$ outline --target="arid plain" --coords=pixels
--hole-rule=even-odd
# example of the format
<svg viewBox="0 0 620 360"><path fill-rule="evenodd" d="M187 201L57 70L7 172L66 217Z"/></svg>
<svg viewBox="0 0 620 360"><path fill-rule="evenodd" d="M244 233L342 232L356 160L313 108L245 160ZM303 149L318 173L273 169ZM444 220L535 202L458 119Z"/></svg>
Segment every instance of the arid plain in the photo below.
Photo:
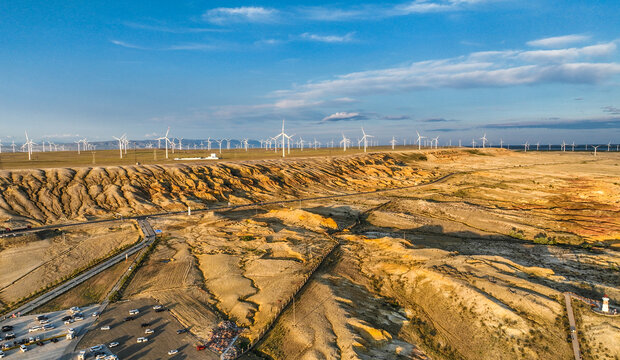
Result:
<svg viewBox="0 0 620 360"><path fill-rule="evenodd" d="M499 149L443 149L435 150L382 151L365 154L299 157L290 159L244 160L206 164L180 164L0 170L0 223L6 227L40 226L117 218L116 222L94 223L0 239L0 300L6 313L30 296L137 242L141 235L135 222L125 218L149 214L152 227L161 231L157 244L120 294L121 301L108 308L111 314L126 303L161 304L170 310L171 322L189 328L194 342L204 341L221 320L229 319L245 329L238 343L255 345L243 358L302 359L568 359L572 357L563 291L599 300L606 293L616 305L620 300L620 154L616 152L583 153L573 152L516 152ZM620 318L598 316L584 306L576 306L583 358L620 359ZM120 263L45 305L45 311L102 302L129 264ZM161 358L156 348L131 354L131 347L122 348L128 358ZM81 339L84 346L100 343L103 335L95 331ZM203 358L206 353L191 351L188 358Z"/></svg>

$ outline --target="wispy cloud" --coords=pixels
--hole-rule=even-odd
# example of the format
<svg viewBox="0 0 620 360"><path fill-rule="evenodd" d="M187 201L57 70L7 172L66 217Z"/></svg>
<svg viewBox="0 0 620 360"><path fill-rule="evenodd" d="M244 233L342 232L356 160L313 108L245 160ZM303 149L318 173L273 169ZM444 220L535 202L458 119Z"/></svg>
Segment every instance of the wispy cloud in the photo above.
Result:
<svg viewBox="0 0 620 360"><path fill-rule="evenodd" d="M333 79L309 83L286 90L274 91L271 96L292 101L300 101L307 102L326 99L333 96L337 97L389 93L437 88L459 88L502 87L539 84L544 83L567 83L594 84L607 80L612 76L620 74L620 63L612 62L597 62L587 61L592 57L608 55L616 51L615 43L608 43L580 48L559 50L551 53L514 50L510 51L480 52L455 58L415 62L410 65L376 70L357 72L341 75Z"/></svg>
<svg viewBox="0 0 620 360"><path fill-rule="evenodd" d="M110 42L116 45L127 48L143 50L156 51L202 51L215 50L221 48L213 44L205 43L182 43L169 45L165 46L155 47L150 47L138 45L117 40L110 40Z"/></svg>
<svg viewBox="0 0 620 360"><path fill-rule="evenodd" d="M114 39L110 40L111 43L122 47L134 49L139 49L144 50L149 49L138 45L133 44L118 40L112 40Z"/></svg>
<svg viewBox="0 0 620 360"><path fill-rule="evenodd" d="M312 41L330 43L341 43L350 42L354 40L354 32L350 32L344 35L321 35L309 33L304 33L299 36L305 40Z"/></svg>
<svg viewBox="0 0 620 360"><path fill-rule="evenodd" d="M602 108L604 112L614 115L620 115L620 108L612 106L606 106Z"/></svg>
<svg viewBox="0 0 620 360"><path fill-rule="evenodd" d="M391 121L403 120L407 120L411 119L411 116L407 115L384 115L386 116L382 116L381 119Z"/></svg>
<svg viewBox="0 0 620 360"><path fill-rule="evenodd" d="M211 28L189 27L172 27L160 25L153 25L137 23L129 22L125 22L124 25L131 28L151 31L168 33L179 34L199 33L220 32L225 32L229 30L218 28Z"/></svg>
<svg viewBox="0 0 620 360"><path fill-rule="evenodd" d="M427 118L429 119L424 119L420 120L420 122L427 123L441 123L454 122L458 122L459 120L450 119L440 118Z"/></svg>
<svg viewBox="0 0 620 360"><path fill-rule="evenodd" d="M394 7L394 11L401 15L406 15L420 13L445 12L462 10L472 5L473 5L491 2L490 0L415 0L408 3L398 5Z"/></svg>
<svg viewBox="0 0 620 360"><path fill-rule="evenodd" d="M575 34L570 35L551 37L538 39L527 42L527 45L535 47L547 47L551 48L562 47L567 46L572 44L581 43L589 40L591 36Z"/></svg>
<svg viewBox="0 0 620 360"><path fill-rule="evenodd" d="M357 112L337 112L335 113L325 117L320 121L325 122L330 122L345 121L364 120L368 118L368 117L364 115Z"/></svg>
<svg viewBox="0 0 620 360"><path fill-rule="evenodd" d="M620 129L620 118L614 117L609 118L574 119L547 119L536 121L513 122L490 124L485 125L484 128L491 129L550 129L577 130L600 129Z"/></svg>
<svg viewBox="0 0 620 360"><path fill-rule="evenodd" d="M278 11L278 10L270 8L247 6L242 7L229 8L223 7L216 8L209 10L203 15L203 19L212 23L221 24L243 22L262 23L275 21Z"/></svg>

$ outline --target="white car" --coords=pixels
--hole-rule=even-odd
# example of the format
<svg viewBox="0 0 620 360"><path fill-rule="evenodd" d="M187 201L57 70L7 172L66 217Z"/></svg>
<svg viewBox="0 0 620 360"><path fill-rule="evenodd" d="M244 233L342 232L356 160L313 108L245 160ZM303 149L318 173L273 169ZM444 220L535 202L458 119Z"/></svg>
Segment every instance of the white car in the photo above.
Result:
<svg viewBox="0 0 620 360"><path fill-rule="evenodd" d="M5 354L4 352L0 350L0 358L2 358L6 355Z"/></svg>
<svg viewBox="0 0 620 360"><path fill-rule="evenodd" d="M132 309L130 310L129 311L129 315L135 315L139 314L139 310L137 309Z"/></svg>
<svg viewBox="0 0 620 360"><path fill-rule="evenodd" d="M112 354L107 356L106 355L105 360L118 360L118 357L116 355Z"/></svg>
<svg viewBox="0 0 620 360"><path fill-rule="evenodd" d="M101 327L100 330L105 331L110 330L110 326L108 325Z"/></svg>
<svg viewBox="0 0 620 360"><path fill-rule="evenodd" d="M72 328L69 328L68 331L68 333L73 333L76 331Z"/></svg>
<svg viewBox="0 0 620 360"><path fill-rule="evenodd" d="M97 355L95 359L98 360L102 360L106 358L106 355L104 354L101 354Z"/></svg>
<svg viewBox="0 0 620 360"><path fill-rule="evenodd" d="M178 353L178 350L177 349L173 349L168 351L168 355L173 355Z"/></svg>
<svg viewBox="0 0 620 360"><path fill-rule="evenodd" d="M64 321L64 323L65 325L69 325L75 321L72 319L71 319Z"/></svg>
<svg viewBox="0 0 620 360"><path fill-rule="evenodd" d="M119 342L112 342L108 344L108 347L112 348L118 346L119 344Z"/></svg>
<svg viewBox="0 0 620 360"><path fill-rule="evenodd" d="M97 317L99 314L99 312L92 312L94 313L90 316L94 317Z"/></svg>
<svg viewBox="0 0 620 360"><path fill-rule="evenodd" d="M158 310L163 309L163 306L161 305L156 305L151 308L154 310Z"/></svg>
<svg viewBox="0 0 620 360"><path fill-rule="evenodd" d="M25 345L21 345L20 348L21 351L24 352L28 351L28 349Z"/></svg>
<svg viewBox="0 0 620 360"><path fill-rule="evenodd" d="M40 326L34 326L36 327L29 328L29 333L32 332L36 332L42 329L42 327Z"/></svg>
<svg viewBox="0 0 620 360"><path fill-rule="evenodd" d="M85 319L81 316L78 316L74 317L75 322L76 321L80 321Z"/></svg>
<svg viewBox="0 0 620 360"><path fill-rule="evenodd" d="M154 330L150 329L146 329L145 332L145 334L153 334L154 332Z"/></svg>
<svg viewBox="0 0 620 360"><path fill-rule="evenodd" d="M41 319L40 321L39 319L39 324L46 324L50 321L47 319Z"/></svg>
<svg viewBox="0 0 620 360"><path fill-rule="evenodd" d="M95 352L101 350L103 347L103 345L99 344L101 345L96 345L89 348L90 353L91 352Z"/></svg>
<svg viewBox="0 0 620 360"><path fill-rule="evenodd" d="M137 343L141 343L149 341L148 340L148 338L144 337L141 337L137 338Z"/></svg>

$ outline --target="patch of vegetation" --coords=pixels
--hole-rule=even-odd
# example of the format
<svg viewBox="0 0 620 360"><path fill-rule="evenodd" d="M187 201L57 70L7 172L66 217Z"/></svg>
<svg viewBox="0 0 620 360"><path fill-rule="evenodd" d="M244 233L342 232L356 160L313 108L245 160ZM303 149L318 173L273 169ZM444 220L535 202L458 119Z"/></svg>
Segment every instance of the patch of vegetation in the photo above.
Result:
<svg viewBox="0 0 620 360"><path fill-rule="evenodd" d="M408 153L406 154L401 154L397 157L403 162L423 161L427 161L427 157L425 154L417 153Z"/></svg>
<svg viewBox="0 0 620 360"><path fill-rule="evenodd" d="M489 153L483 152L477 149L469 149L464 151L474 155L487 156L494 156L493 154Z"/></svg>
<svg viewBox="0 0 620 360"><path fill-rule="evenodd" d="M460 189L451 194L456 197L460 197L463 198L468 196L469 195L467 191L464 189Z"/></svg>
<svg viewBox="0 0 620 360"><path fill-rule="evenodd" d="M245 236L240 236L239 239L241 241L251 241L255 239L255 237L251 235L243 235Z"/></svg>
<svg viewBox="0 0 620 360"><path fill-rule="evenodd" d="M524 231L513 227L508 235L511 237L522 240L526 240Z"/></svg>
<svg viewBox="0 0 620 360"><path fill-rule="evenodd" d="M555 237L550 237L546 234L547 233L541 232L534 237L534 242L538 244L549 245L553 245L557 243Z"/></svg>

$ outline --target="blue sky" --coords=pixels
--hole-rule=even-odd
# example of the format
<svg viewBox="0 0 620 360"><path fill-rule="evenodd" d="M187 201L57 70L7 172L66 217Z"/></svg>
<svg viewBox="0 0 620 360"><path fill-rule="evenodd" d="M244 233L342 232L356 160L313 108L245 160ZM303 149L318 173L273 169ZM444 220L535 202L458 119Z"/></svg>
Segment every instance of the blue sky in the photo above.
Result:
<svg viewBox="0 0 620 360"><path fill-rule="evenodd" d="M619 1L482 0L416 0L388 2L274 1L270 2L206 1L39 1L20 0L0 2L0 140L23 140L24 129L35 139L75 140L78 136L101 141L126 132L132 140L159 136L170 126L172 135L187 138L251 137L257 139L275 135L284 117L291 133L327 140L344 132L355 139L361 126L385 142L393 136L413 138L416 130L444 141L480 137L484 131L491 141L535 141L620 142L620 5Z"/></svg>

